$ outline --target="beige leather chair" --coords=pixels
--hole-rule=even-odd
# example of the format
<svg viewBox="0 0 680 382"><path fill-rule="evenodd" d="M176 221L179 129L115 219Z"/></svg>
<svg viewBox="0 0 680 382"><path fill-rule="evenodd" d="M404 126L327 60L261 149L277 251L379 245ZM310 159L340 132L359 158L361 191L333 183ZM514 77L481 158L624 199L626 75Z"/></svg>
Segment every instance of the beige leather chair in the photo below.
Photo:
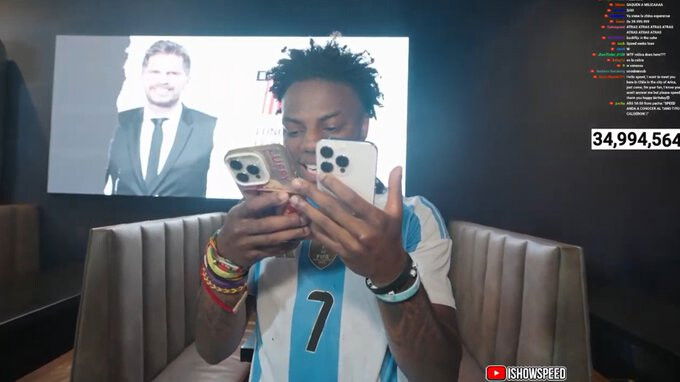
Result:
<svg viewBox="0 0 680 382"><path fill-rule="evenodd" d="M463 347L463 355L459 377L460 382L485 381L485 367L490 364L513 365L559 365L567 367L568 381L591 381L591 365L588 316L583 253L579 247L466 222L454 221L448 227L454 242L451 274Z"/></svg>
<svg viewBox="0 0 680 382"><path fill-rule="evenodd" d="M218 365L207 365L194 348L195 300L199 285L198 266L206 240L222 223L225 214L218 213L97 228L91 231L85 268L72 371L72 381L240 381L247 377L249 363L241 363L235 354ZM459 382L484 381L484 366L491 364L518 365L562 365L568 367L568 381L590 381L591 368L583 255L579 247L465 222L452 222L449 227L454 243L451 276L464 351Z"/></svg>
<svg viewBox="0 0 680 382"><path fill-rule="evenodd" d="M221 226L225 214L217 213L97 228L91 231L84 273L82 294L77 326L72 375L72 381L211 381L241 381L247 376L250 363L241 363L234 354L218 365L209 365L200 358L193 344L195 336L195 309L197 292L199 287L199 262L209 236Z"/></svg>

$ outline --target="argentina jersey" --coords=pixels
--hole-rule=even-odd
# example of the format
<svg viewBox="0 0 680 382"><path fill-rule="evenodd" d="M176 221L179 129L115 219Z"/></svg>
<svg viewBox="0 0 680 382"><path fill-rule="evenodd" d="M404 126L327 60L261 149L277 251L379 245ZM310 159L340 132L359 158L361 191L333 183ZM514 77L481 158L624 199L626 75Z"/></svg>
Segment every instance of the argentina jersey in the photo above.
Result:
<svg viewBox="0 0 680 382"><path fill-rule="evenodd" d="M257 297L256 343L251 366L250 382L266 381L406 381L390 352L376 297L365 285L365 279L346 268L340 258L327 262L312 261L309 253L313 251L311 241L305 241L297 248L295 258L268 258L254 265L249 275L249 291ZM444 221L435 207L425 198L417 196L404 199L402 234L403 245L418 266L421 281L432 303L455 307L450 281L447 277L450 265L451 242ZM383 208L387 200L387 193L375 195L375 206Z"/></svg>

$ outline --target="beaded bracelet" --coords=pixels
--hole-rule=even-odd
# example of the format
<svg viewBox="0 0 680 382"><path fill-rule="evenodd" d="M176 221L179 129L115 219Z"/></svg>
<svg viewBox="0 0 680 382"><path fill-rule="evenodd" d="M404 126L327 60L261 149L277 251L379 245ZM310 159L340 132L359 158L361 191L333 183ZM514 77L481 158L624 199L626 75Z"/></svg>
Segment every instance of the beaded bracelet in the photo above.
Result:
<svg viewBox="0 0 680 382"><path fill-rule="evenodd" d="M238 287L246 283L246 279L243 279L235 281L230 281L224 280L211 274L209 270L206 270L206 273L211 282L217 286L224 288L233 288Z"/></svg>
<svg viewBox="0 0 680 382"><path fill-rule="evenodd" d="M233 314L236 313L243 302L246 298L247 293L243 293L241 297L237 303L232 307L223 302L205 282L201 282L201 284L208 295L213 301L225 311Z"/></svg>
<svg viewBox="0 0 680 382"><path fill-rule="evenodd" d="M224 294L236 294L241 292L247 288L247 285L244 283L240 286L233 288L222 288L215 285L209 278L205 270L206 269L202 267L201 275L204 282L210 289L214 290L219 293Z"/></svg>
<svg viewBox="0 0 680 382"><path fill-rule="evenodd" d="M218 276L225 279L231 280L243 277L247 272L239 272L227 271L219 267L210 250L207 250L205 257L205 261L209 267L212 272Z"/></svg>
<svg viewBox="0 0 680 382"><path fill-rule="evenodd" d="M209 268L204 266L201 272L201 276L204 272L209 280L214 284L219 287L224 288L235 288L245 284L247 280L243 277L239 279L235 280L226 280L216 276L212 274Z"/></svg>
<svg viewBox="0 0 680 382"><path fill-rule="evenodd" d="M206 254L210 256L213 262L217 265L222 269L228 272L239 273L246 273L247 269L234 264L227 259L220 256L215 246L209 244L206 250Z"/></svg>
<svg viewBox="0 0 680 382"><path fill-rule="evenodd" d="M212 264L219 268L221 270L225 272L230 273L241 274L237 272L233 272L233 270L220 259L218 258L213 254L210 255L205 257L209 257Z"/></svg>
<svg viewBox="0 0 680 382"><path fill-rule="evenodd" d="M248 269L237 265L225 258L219 255L219 251L217 249L217 238L221 230L219 228L209 239L204 258L204 261L207 265L207 267L216 277L228 280L230 281L240 279L248 273Z"/></svg>
<svg viewBox="0 0 680 382"><path fill-rule="evenodd" d="M210 262L207 257L208 256L204 256L203 260L203 264L207 271L210 276L215 279L219 279L226 282L238 282L242 280L246 277L246 274L239 274L237 275L228 273L220 272L220 274L215 273L210 265L209 266ZM228 274L228 278L221 275Z"/></svg>
<svg viewBox="0 0 680 382"><path fill-rule="evenodd" d="M208 242L208 248L207 252L212 254L215 260L224 265L229 271L237 273L247 273L248 269L235 264L227 259L220 255L217 246L217 238L221 230L222 229L218 229L210 238ZM212 251L209 250L212 249Z"/></svg>

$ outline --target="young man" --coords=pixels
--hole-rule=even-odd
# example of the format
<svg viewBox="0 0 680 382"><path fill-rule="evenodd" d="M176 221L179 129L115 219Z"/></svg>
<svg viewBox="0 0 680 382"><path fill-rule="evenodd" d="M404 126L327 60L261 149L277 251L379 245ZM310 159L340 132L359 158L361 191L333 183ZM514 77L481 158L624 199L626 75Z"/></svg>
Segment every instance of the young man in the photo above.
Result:
<svg viewBox="0 0 680 382"><path fill-rule="evenodd" d="M213 133L216 123L216 118L184 106L181 101L182 92L189 81L190 57L182 46L172 41L162 40L154 43L146 52L142 66L142 80L147 101L145 106L119 113L119 126L109 148L109 161L106 177L105 194L205 197L206 192L206 179L213 143Z"/></svg>
<svg viewBox="0 0 680 382"><path fill-rule="evenodd" d="M284 127L284 143L297 166L300 178L295 181L296 195L272 193L246 199L230 210L215 243L220 256L249 271L248 292L256 296L257 324L256 331L257 341L250 377L252 381L350 380L355 381L456 381L458 373L460 348L452 290L448 278L451 244L441 217L435 208L423 197L401 198L401 167L391 171L388 191L379 188L372 206L332 176L323 177L323 182L337 197L318 191L316 185L315 145L318 140L328 137L357 140L366 139L370 119L381 95L375 80L377 73L361 54L355 54L333 41L322 47L312 43L307 50L293 50L271 70L273 96L281 101ZM219 362L236 350L246 323L246 308L229 314L222 308L235 306L242 295L219 295L219 303L203 288L199 297L196 338L197 350L210 364ZM299 213L275 216L264 215L263 210L291 203ZM393 291L394 301L380 299L374 288L393 287L396 280L404 281ZM296 259L272 257L296 247L301 239ZM408 267L412 260L418 270Z"/></svg>

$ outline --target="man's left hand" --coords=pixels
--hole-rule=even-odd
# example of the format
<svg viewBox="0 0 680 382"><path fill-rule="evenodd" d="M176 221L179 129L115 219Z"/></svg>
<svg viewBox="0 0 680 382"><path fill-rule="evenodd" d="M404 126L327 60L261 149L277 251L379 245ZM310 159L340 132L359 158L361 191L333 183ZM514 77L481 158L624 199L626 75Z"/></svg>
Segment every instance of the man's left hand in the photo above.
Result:
<svg viewBox="0 0 680 382"><path fill-rule="evenodd" d="M310 219L312 236L329 250L338 254L348 268L360 275L370 278L373 283L379 286L388 284L398 276L404 267L408 255L403 248L401 235L402 223L402 195L401 190L402 168L398 166L391 171L389 179L388 198L384 210L375 207L332 175L320 175L321 184L334 193L335 197L318 189L316 185L302 179L297 179L292 182L296 192L314 201L319 207L314 207L301 197L296 195L291 197L291 202L298 211Z"/></svg>

